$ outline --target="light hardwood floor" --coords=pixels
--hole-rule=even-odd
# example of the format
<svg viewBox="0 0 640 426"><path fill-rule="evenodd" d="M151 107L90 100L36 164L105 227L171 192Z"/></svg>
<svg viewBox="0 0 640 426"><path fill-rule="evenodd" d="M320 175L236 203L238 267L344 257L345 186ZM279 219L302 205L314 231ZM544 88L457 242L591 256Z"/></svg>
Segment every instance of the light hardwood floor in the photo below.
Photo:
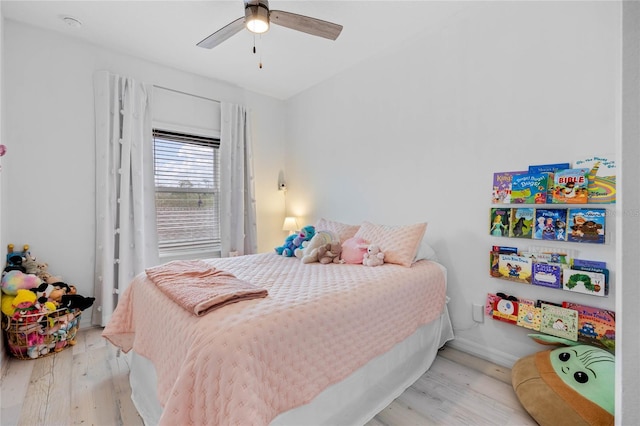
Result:
<svg viewBox="0 0 640 426"><path fill-rule="evenodd" d="M129 367L125 356L118 356L117 350L100 336L102 328L86 328L79 331L77 345L57 354L36 360L23 360L11 359L2 377L1 391L2 395L0 424L4 426L21 425L88 425L105 426L118 425L135 426L143 424L131 400L128 379ZM510 384L510 370L500 367L450 348L444 348L439 354L430 370L365 426L452 425L536 425L535 421L524 411L517 399Z"/></svg>

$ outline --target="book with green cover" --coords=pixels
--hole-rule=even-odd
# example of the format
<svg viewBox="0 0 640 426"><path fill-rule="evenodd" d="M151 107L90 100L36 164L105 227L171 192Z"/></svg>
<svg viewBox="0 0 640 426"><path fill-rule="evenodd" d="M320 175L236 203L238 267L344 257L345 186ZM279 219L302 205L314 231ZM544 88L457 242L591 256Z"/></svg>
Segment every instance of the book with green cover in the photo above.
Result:
<svg viewBox="0 0 640 426"><path fill-rule="evenodd" d="M578 341L578 313L576 310L564 308L563 307L542 303L541 306L541 321L540 332L563 338L574 341Z"/></svg>

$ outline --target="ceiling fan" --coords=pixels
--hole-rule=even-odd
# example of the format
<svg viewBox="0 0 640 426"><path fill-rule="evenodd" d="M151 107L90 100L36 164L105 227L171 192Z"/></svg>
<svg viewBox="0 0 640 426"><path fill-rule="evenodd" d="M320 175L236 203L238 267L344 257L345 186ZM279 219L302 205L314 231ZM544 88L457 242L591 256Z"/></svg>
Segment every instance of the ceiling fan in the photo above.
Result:
<svg viewBox="0 0 640 426"><path fill-rule="evenodd" d="M245 6L245 16L237 19L207 37L198 43L197 46L210 49L220 44L246 27L251 32L255 34L261 34L269 30L270 23L275 24L312 35L334 40L339 36L343 27L337 24L289 12L269 9L269 5L267 0L244 0Z"/></svg>

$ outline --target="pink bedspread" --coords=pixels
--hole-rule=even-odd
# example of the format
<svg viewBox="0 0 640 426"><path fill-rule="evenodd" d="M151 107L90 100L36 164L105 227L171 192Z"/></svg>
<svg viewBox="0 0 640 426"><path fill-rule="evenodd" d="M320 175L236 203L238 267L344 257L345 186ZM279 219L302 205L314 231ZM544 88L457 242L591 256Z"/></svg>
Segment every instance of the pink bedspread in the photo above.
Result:
<svg viewBox="0 0 640 426"><path fill-rule="evenodd" d="M180 260L170 262L145 270L147 276L168 297L188 311L199 316L204 315L212 310L217 309L230 303L256 298L266 297L268 293L266 289L257 287L245 281L239 279L229 272L218 269L200 260Z"/></svg>
<svg viewBox="0 0 640 426"><path fill-rule="evenodd" d="M360 265L304 263L295 258L288 258L269 253L231 258L206 260L211 264L253 284L268 289L268 297L231 304L201 317L194 316L170 300L142 274L135 278L123 295L111 320L102 335L126 352L132 349L154 362L158 378L158 397L164 408L160 423L166 425L266 425L280 413L308 402L329 385L341 380L370 360L410 335L420 326L439 318L444 309L446 294L445 276L438 265L428 261L419 261L410 268L389 264L373 268Z"/></svg>

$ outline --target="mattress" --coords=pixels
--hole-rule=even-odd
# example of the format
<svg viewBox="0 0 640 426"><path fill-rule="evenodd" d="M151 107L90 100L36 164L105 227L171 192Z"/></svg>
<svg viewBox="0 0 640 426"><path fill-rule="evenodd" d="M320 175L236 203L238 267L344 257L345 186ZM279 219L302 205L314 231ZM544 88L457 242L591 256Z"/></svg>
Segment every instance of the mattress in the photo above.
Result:
<svg viewBox="0 0 640 426"><path fill-rule="evenodd" d="M452 335L446 308L446 283L444 267L426 260L417 262L410 268L387 264L373 268L356 265L339 265L303 264L296 259L267 254L237 257L207 260L210 264L267 290L269 294L266 298L235 303L198 318L176 305L164 295L142 274L134 279L122 298L103 335L125 351L135 350L132 367L133 400L147 422L162 424L301 424L306 419L317 425L323 415L329 424L336 421L334 415L314 407L326 392L345 383L354 383L359 392L346 391L354 396L375 388L367 375L358 378L358 372L377 363L396 372L385 376L398 378L410 371L400 384L382 383L385 396L373 410L388 400L390 388L402 391L423 373L433 360L438 347ZM150 387L136 382L143 358L149 360L154 368L142 377L157 377L156 398L156 410L146 410L141 389ZM346 413L364 412L347 405ZM395 368L386 356L400 360ZM407 368L410 358L418 367ZM159 419L146 411L162 413Z"/></svg>

